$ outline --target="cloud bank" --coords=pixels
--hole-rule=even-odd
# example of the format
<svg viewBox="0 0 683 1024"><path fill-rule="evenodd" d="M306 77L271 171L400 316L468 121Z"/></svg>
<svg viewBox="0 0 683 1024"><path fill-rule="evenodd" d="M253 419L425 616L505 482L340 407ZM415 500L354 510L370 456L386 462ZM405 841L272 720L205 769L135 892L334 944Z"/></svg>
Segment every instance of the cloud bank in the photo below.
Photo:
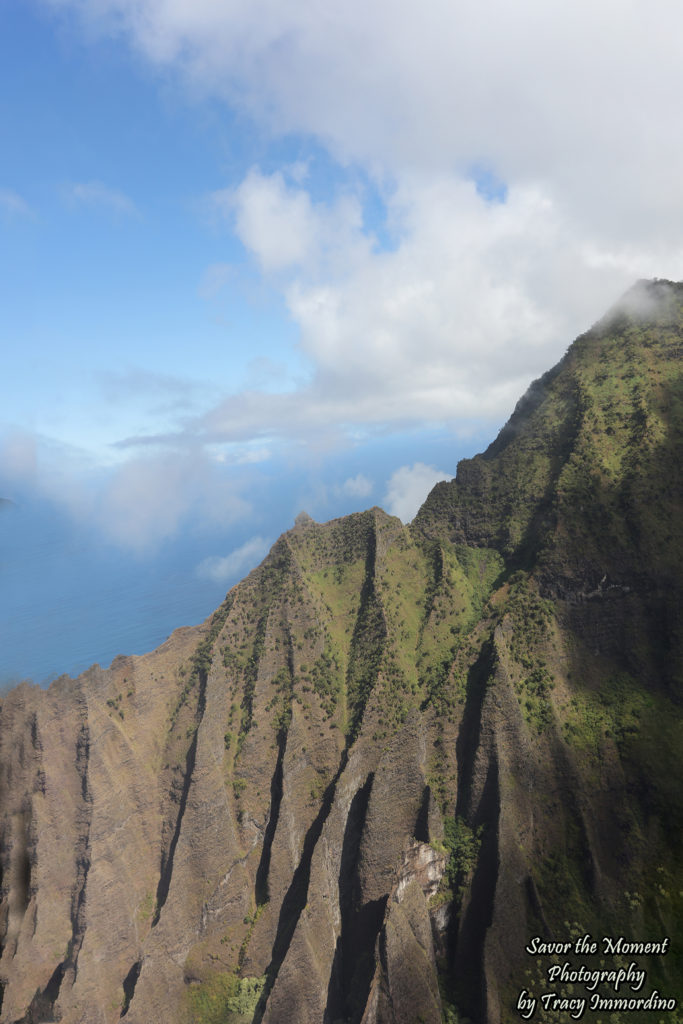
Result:
<svg viewBox="0 0 683 1024"><path fill-rule="evenodd" d="M205 201L227 242L237 237L255 275L279 301L296 329L302 372L287 387L239 389L178 418L169 429L146 430L118 442L131 465L117 474L109 529L115 534L124 509L119 494L133 498L127 531L145 538L156 520L163 533L189 513L182 494L167 508L141 496L163 476L171 487L182 488L172 461L192 472L193 451L206 469L221 444L268 455L279 441L320 450L428 422L456 430L478 419L500 424L533 378L545 370L638 277L683 278L683 135L678 129L683 81L683 8L677 0L658 0L649 5L626 0L549 5L543 0L491 0L478 4L427 0L418 7L391 1L289 4L268 0L42 0L59 17L78 17L91 37L98 33L125 41L144 63L182 82L196 101L218 98L275 145L296 138L303 158L289 165L270 156L217 185ZM396 471L386 496L390 509L409 520L440 472L418 463ZM230 281L234 268L214 258L195 287L208 302ZM104 185L81 185L78 199L126 212L130 199ZM333 173L316 179L314 152L323 153Z"/></svg>
<svg viewBox="0 0 683 1024"><path fill-rule="evenodd" d="M342 435L349 426L430 421L453 422L477 415L499 420L509 412L517 395L638 276L683 277L683 135L676 130L683 79L678 42L683 29L683 8L674 0L658 0L655 8L612 0L596 5L585 0L553 9L540 0L476 5L429 0L418 8L382 0L372 5L281 4L272 0L48 0L62 14L77 11L92 31L123 37L146 62L177 74L196 95L216 96L253 119L273 140L295 134L325 148L339 168L339 187L315 197L305 162L269 172L254 166L241 180L215 191L210 199L282 301L297 328L309 371L294 391L275 397L258 390L232 395L191 426L190 436L230 440L278 435L310 438L320 430ZM200 288L218 288L227 268L212 266ZM381 211L368 218L368 181Z"/></svg>
<svg viewBox="0 0 683 1024"><path fill-rule="evenodd" d="M391 515L395 515L405 523L411 522L431 490L437 482L451 479L453 475L419 462L410 466L402 466L394 472L388 482L388 486L384 501L384 507Z"/></svg>
<svg viewBox="0 0 683 1024"><path fill-rule="evenodd" d="M477 4L428 0L419 7L378 0L369 7L358 0L325 6L309 0L294 5L266 0L45 0L53 9L78 11L90 29L123 36L148 62L180 72L188 84L245 110L274 134L301 133L318 138L342 162L359 162L381 175L416 169L461 172L476 163L489 165L503 182L525 179L553 181L575 208L617 229L613 215L628 197L633 205L631 224L645 211L667 218L674 198L683 199L682 144L677 130L681 75L680 46L683 12L677 0L656 0L654 5L608 0L550 6L542 0L522 0L514 5L498 0Z"/></svg>
<svg viewBox="0 0 683 1024"><path fill-rule="evenodd" d="M252 510L250 502L242 495L243 484L202 450L159 451L143 453L102 471L92 465L83 451L55 445L51 440L24 431L0 436L0 476L9 493L15 495L28 494L47 499L84 526L95 527L107 542L140 553L157 549L182 528L229 527L248 518Z"/></svg>

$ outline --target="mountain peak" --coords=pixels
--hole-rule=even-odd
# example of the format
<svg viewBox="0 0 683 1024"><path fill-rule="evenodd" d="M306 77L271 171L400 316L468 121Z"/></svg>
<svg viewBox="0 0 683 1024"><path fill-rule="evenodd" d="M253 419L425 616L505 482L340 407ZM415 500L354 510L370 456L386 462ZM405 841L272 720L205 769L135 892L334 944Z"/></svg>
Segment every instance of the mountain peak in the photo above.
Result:
<svg viewBox="0 0 683 1024"><path fill-rule="evenodd" d="M657 278L653 279L640 279L629 288L599 322L599 326L612 328L615 318L626 316L640 323L673 323L680 319L683 306L683 282L677 282Z"/></svg>

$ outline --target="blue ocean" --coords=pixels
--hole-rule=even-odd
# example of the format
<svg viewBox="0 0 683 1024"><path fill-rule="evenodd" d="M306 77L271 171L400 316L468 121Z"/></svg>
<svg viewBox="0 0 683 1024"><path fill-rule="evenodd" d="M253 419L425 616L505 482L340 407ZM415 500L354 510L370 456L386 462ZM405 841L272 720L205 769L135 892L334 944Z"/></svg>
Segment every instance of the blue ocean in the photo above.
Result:
<svg viewBox="0 0 683 1024"><path fill-rule="evenodd" d="M223 599L227 584L200 577L196 570L202 559L235 544L235 539L215 534L184 536L143 557L102 543L102 537L75 524L50 505L37 503L4 505L0 514L0 687L4 688L26 678L44 685L63 673L78 674L96 662L106 667L117 654L141 654L160 644L176 627L202 622Z"/></svg>

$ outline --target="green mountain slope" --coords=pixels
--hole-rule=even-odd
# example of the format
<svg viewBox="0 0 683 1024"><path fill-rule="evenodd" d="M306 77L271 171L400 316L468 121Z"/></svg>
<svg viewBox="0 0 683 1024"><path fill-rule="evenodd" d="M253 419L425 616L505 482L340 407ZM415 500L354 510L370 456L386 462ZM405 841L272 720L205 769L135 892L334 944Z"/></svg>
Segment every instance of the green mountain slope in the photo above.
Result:
<svg viewBox="0 0 683 1024"><path fill-rule="evenodd" d="M597 995L683 999L683 804L679 758L683 743L681 667L681 348L683 341L683 285L642 282L531 389L488 451L459 465L456 480L437 485L409 528L377 509L321 525L302 517L203 627L178 632L156 652L55 683L48 692L23 686L5 697L0 714L1 1022L79 1021L373 1024L518 1021L520 993L590 1000L587 984L548 976L552 963L575 971L646 969L642 992L601 982ZM629 1019L561 1003L535 1008L533 1019L549 1021ZM603 936L666 943L667 952L604 952ZM572 944L589 932L599 944L597 953L540 953L540 941ZM668 1010L640 1010L638 1021L676 1020Z"/></svg>

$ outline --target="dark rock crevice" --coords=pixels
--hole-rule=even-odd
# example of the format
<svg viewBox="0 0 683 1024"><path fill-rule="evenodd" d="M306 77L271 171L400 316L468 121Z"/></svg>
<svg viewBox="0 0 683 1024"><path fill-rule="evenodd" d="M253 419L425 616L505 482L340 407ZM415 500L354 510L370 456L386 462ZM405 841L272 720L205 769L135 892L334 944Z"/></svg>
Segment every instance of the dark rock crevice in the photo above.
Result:
<svg viewBox="0 0 683 1024"><path fill-rule="evenodd" d="M33 794L45 792L45 774L43 766L43 747L38 727L37 713L33 711L26 719L25 725L31 745L25 742L25 735L21 736L18 759L26 787L26 795L19 813L5 818L0 836L0 960L3 956L10 932L16 938L35 893L34 885L38 840L33 812ZM9 797L13 783L11 766L0 788L0 808L5 804L5 794ZM34 935L36 924L35 907L33 921Z"/></svg>
<svg viewBox="0 0 683 1024"><path fill-rule="evenodd" d="M8 919L8 910L7 901L9 893L8 889L5 885L5 873L7 868L8 852L6 848L4 830L0 834L0 961L4 951L7 933Z"/></svg>
<svg viewBox="0 0 683 1024"><path fill-rule="evenodd" d="M65 979L72 987L76 980L78 972L78 960L86 931L86 897L87 881L91 863L90 833L92 817L92 797L89 778L90 744L90 733L86 718L87 712L84 707L82 724L77 737L75 760L76 771L79 777L82 802L80 813L80 828L75 849L75 869L76 877L71 900L71 922L72 932L63 961L58 964L44 989L37 989L25 1016L18 1024L43 1024L59 1018L55 1006Z"/></svg>
<svg viewBox="0 0 683 1024"><path fill-rule="evenodd" d="M66 960L57 966L44 989L36 991L25 1016L16 1024L47 1024L55 1019L55 1013L54 1006L59 994L66 971Z"/></svg>
<svg viewBox="0 0 683 1024"><path fill-rule="evenodd" d="M493 639L489 638L482 646L479 656L469 671L465 706L456 744L456 756L458 772L458 786L456 812L458 816L467 817L471 798L475 756L480 740L483 704L488 683L494 673L496 656Z"/></svg>
<svg viewBox="0 0 683 1024"><path fill-rule="evenodd" d="M124 1018L127 1014L134 995L135 989L140 973L142 962L143 961L139 960L134 963L123 981L123 986L124 998L121 1011L120 1018Z"/></svg>
<svg viewBox="0 0 683 1024"><path fill-rule="evenodd" d="M422 642L430 617L435 605L436 598L442 588L444 569L444 555L441 543L436 540L423 541L422 545L424 549L425 562L428 573L424 605L418 635L418 648Z"/></svg>
<svg viewBox="0 0 683 1024"><path fill-rule="evenodd" d="M263 653L270 610L269 606L259 619L255 631L251 654L245 670L243 693L241 704L241 717L237 743L237 751L234 763L238 761L245 739L251 728L253 719L253 701L258 675L259 667Z"/></svg>
<svg viewBox="0 0 683 1024"><path fill-rule="evenodd" d="M178 808L174 830L167 851L162 850L160 873L156 896L156 908L152 923L153 928L158 924L161 912L168 896L173 870L174 857L181 830L195 768L199 729L204 716L206 701L206 690L208 674L211 664L211 652L208 652L198 669L198 679L199 685L194 733L187 751L179 799L172 792L170 800L177 800Z"/></svg>
<svg viewBox="0 0 683 1024"><path fill-rule="evenodd" d="M16 843L15 861L14 878L14 888L16 900L19 905L19 914L23 918L29 906L31 895L31 880L32 868L30 852L29 821L25 821L24 832L20 842Z"/></svg>
<svg viewBox="0 0 683 1024"><path fill-rule="evenodd" d="M76 885L72 898L72 937L65 967L73 971L73 981L77 980L78 958L85 934L86 925L85 912L87 881L91 863L90 833L92 816L92 796L89 779L90 735L88 725L83 723L77 745L77 766L81 781L81 790L83 801L83 826L77 850L76 873Z"/></svg>
<svg viewBox="0 0 683 1024"><path fill-rule="evenodd" d="M254 1024L261 1024L269 997L287 953L302 912L307 902L312 859L314 851L332 807L338 782L348 761L348 748L345 748L341 757L340 764L334 777L328 785L323 795L320 808L304 839L301 856L281 906L275 939L273 944L271 961L266 971L266 984L253 1018Z"/></svg>
<svg viewBox="0 0 683 1024"><path fill-rule="evenodd" d="M328 988L325 1022L341 1020L355 1022L359 1020L368 997L374 971L374 948L383 920L386 898L363 905L360 879L358 873L358 859L375 773L370 773L362 787L358 790L350 804L343 840L338 883L341 923Z"/></svg>
<svg viewBox="0 0 683 1024"><path fill-rule="evenodd" d="M278 755L274 773L271 781L269 817L265 832L261 856L255 879L255 896L257 907L267 902L269 898L269 875L273 843L277 828L283 792L283 765L286 746L286 737L278 740Z"/></svg>
<svg viewBox="0 0 683 1024"><path fill-rule="evenodd" d="M461 1012L474 1021L487 1021L487 984L485 972L485 945L487 933L493 921L494 904L499 868L498 830L500 810L499 770L496 755L492 754L489 764L486 779L477 811L473 818L473 827L482 829L482 837L477 864L470 887L468 900L461 915L455 947L454 967L452 984Z"/></svg>
<svg viewBox="0 0 683 1024"><path fill-rule="evenodd" d="M283 793L283 767L292 712L293 692L295 673L293 641L291 630L287 629L287 638L286 657L288 681L287 691L282 699L289 702L283 709L277 734L277 743L278 753L275 769L271 780L269 813L263 841L261 856L255 879L255 896L257 907L265 904L269 898L269 875L273 844L278 824Z"/></svg>
<svg viewBox="0 0 683 1024"><path fill-rule="evenodd" d="M422 800L417 816L413 832L414 838L420 842L426 843L430 842L429 826L430 808L432 798L430 785L426 785L424 789Z"/></svg>
<svg viewBox="0 0 683 1024"><path fill-rule="evenodd" d="M162 851L162 857L159 880L156 895L156 908L152 923L153 928L159 923L161 911L167 899L172 876L175 852L179 838L195 766L198 737L198 732L196 729L187 752L175 826L167 852Z"/></svg>
<svg viewBox="0 0 683 1024"><path fill-rule="evenodd" d="M383 607L375 587L377 546L376 528L374 522L367 537L364 580L361 590L359 607L350 648L346 685L349 716L349 738L352 743L359 733L366 704L377 680L387 636L387 627Z"/></svg>
<svg viewBox="0 0 683 1024"><path fill-rule="evenodd" d="M46 780L43 765L43 746L38 727L38 717L36 711L31 715L30 726L30 732L32 745L36 762L36 775L34 785L34 791L44 794L46 786Z"/></svg>

